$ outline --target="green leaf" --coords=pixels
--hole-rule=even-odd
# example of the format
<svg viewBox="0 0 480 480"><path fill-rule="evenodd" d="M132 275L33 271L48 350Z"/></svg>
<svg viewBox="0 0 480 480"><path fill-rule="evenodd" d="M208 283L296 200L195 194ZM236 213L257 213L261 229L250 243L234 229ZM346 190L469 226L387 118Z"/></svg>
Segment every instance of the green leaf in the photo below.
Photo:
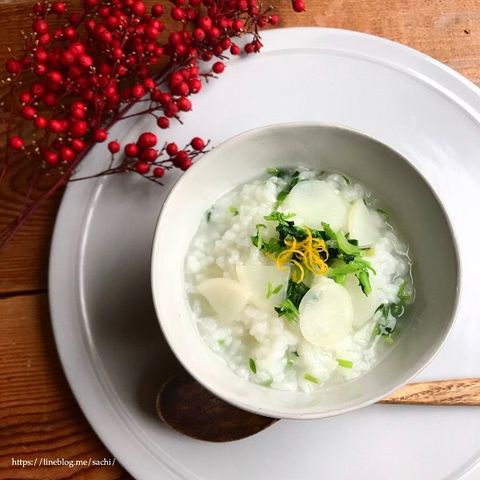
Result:
<svg viewBox="0 0 480 480"><path fill-rule="evenodd" d="M371 293L372 290L368 271L364 270L363 270L356 274L356 276L359 282L359 284L364 294L367 296Z"/></svg>
<svg viewBox="0 0 480 480"><path fill-rule="evenodd" d="M257 373L256 363L255 362L253 358L249 358L249 367L251 371L255 374Z"/></svg>
<svg viewBox="0 0 480 480"><path fill-rule="evenodd" d="M304 375L304 379L312 383L318 384L319 383L320 383L318 378L308 373L305 373Z"/></svg>
<svg viewBox="0 0 480 480"><path fill-rule="evenodd" d="M340 231L336 233L336 237L338 248L341 252L347 255L358 255L360 254L360 250L357 245L354 244L353 241L351 242L346 238L345 234L341 231Z"/></svg>
<svg viewBox="0 0 480 480"><path fill-rule="evenodd" d="M353 366L353 362L345 359L338 358L336 359L338 364L338 365L344 368L349 368L350 370Z"/></svg>
<svg viewBox="0 0 480 480"><path fill-rule="evenodd" d="M222 346L223 344L224 346L225 341L224 339L220 339L219 341L218 339L218 344Z"/></svg>
<svg viewBox="0 0 480 480"><path fill-rule="evenodd" d="M407 290L409 287L409 283L405 279L400 286L397 295L401 303L408 303L411 299L411 295Z"/></svg>
<svg viewBox="0 0 480 480"><path fill-rule="evenodd" d="M208 210L206 214L206 222L209 223L211 218L212 213L211 210Z"/></svg>
<svg viewBox="0 0 480 480"><path fill-rule="evenodd" d="M292 176L289 182L284 189L279 192L277 196L277 201L274 208L278 208L293 188L299 181L299 177L300 173L301 172L295 171Z"/></svg>
<svg viewBox="0 0 480 480"><path fill-rule="evenodd" d="M239 213L239 212L238 208L232 205L233 206L230 206L228 210L229 210L229 211L233 216L237 216Z"/></svg>
<svg viewBox="0 0 480 480"><path fill-rule="evenodd" d="M376 211L382 215L387 219L389 218L389 213L383 209L379 208L377 208Z"/></svg>
<svg viewBox="0 0 480 480"><path fill-rule="evenodd" d="M290 300L294 306L298 309L300 303L305 294L307 293L310 288L303 282L298 283L294 282L290 279L287 287L286 298Z"/></svg>
<svg viewBox="0 0 480 480"><path fill-rule="evenodd" d="M345 181L347 185L350 185L351 183L350 179L347 176L343 175L342 176Z"/></svg>
<svg viewBox="0 0 480 480"><path fill-rule="evenodd" d="M322 222L322 227L328 239L336 241L337 240L335 232L333 230L328 223Z"/></svg>

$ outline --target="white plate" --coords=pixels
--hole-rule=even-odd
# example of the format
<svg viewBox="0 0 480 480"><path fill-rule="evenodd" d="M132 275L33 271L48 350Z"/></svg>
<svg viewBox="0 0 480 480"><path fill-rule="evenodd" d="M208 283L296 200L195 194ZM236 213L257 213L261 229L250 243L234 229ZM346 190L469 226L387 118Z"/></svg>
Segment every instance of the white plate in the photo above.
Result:
<svg viewBox="0 0 480 480"><path fill-rule="evenodd" d="M50 292L52 320L58 348L68 380L88 420L109 449L136 479L267 479L325 478L330 480L357 479L454 479L471 470L480 457L480 410L470 407L374 406L338 417L315 421L282 421L252 438L229 444L210 444L185 438L163 426L155 417L153 405L157 386L178 367L161 336L151 301L149 271L151 241L157 215L173 178L164 189L129 174L69 185L59 212L51 251ZM463 266L463 296L458 320L444 349L418 379L480 376L480 328L476 295L480 230L475 222L480 195L480 97L475 86L445 66L416 51L376 37L340 30L302 28L264 32L265 50L261 55L232 61L222 78L195 98L195 110L184 116L185 126L168 130L168 138L183 144L196 135L212 139L213 144L253 127L286 121L315 120L345 125L362 131L398 149L420 169L440 193L459 237ZM133 139L152 122L147 117L139 122L127 121L114 127L109 137ZM105 145L98 145L82 164L81 175L98 171L106 158Z"/></svg>

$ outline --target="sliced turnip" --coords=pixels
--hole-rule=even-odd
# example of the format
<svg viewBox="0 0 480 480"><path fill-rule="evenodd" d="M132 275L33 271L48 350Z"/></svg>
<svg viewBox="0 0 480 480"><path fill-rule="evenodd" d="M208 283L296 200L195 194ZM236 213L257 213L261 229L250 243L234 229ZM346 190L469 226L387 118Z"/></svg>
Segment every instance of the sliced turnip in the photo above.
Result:
<svg viewBox="0 0 480 480"><path fill-rule="evenodd" d="M352 302L349 294L344 287L327 278L321 277L317 282L305 295L302 300L299 307L299 323L301 331L306 340L316 346L327 348L333 348L337 342L347 335L352 332L353 311Z"/></svg>
<svg viewBox="0 0 480 480"><path fill-rule="evenodd" d="M203 295L212 308L218 315L221 320L229 321L237 317L244 308L249 300L250 294L249 290L239 282L235 280L226 278L210 278L200 283L197 287L198 292Z"/></svg>
<svg viewBox="0 0 480 480"><path fill-rule="evenodd" d="M251 296L251 301L260 308L269 310L281 304L285 298L286 291L290 274L290 268L285 268L285 270L280 270L275 266L266 266L258 265L254 266L244 265L239 265L236 270L239 281L249 289Z"/></svg>
<svg viewBox="0 0 480 480"><path fill-rule="evenodd" d="M358 199L353 203L348 216L348 229L350 238L358 240L360 247L368 247L374 245L379 237L379 232L377 224L374 217L364 203L362 199Z"/></svg>
<svg viewBox="0 0 480 480"><path fill-rule="evenodd" d="M376 289L372 284L372 292L367 297L363 292L359 284L358 280L354 274L349 274L346 278L344 286L350 295L353 307L354 316L353 317L353 327L357 329L364 325L374 315L375 311L379 305L379 301Z"/></svg>
<svg viewBox="0 0 480 480"><path fill-rule="evenodd" d="M328 223L331 227L335 231L346 227L348 211L348 203L342 195L331 185L325 181L317 180L300 181L290 192L283 203L282 208L283 212L292 212L302 219L307 226L317 229L322 229L322 222Z"/></svg>

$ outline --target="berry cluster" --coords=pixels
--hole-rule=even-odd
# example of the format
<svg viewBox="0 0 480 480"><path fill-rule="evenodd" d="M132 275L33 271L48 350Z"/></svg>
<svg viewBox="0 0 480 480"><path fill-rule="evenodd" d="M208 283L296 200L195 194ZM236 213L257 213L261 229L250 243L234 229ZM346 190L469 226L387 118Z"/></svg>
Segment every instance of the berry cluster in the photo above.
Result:
<svg viewBox="0 0 480 480"><path fill-rule="evenodd" d="M12 120L7 132L8 142L0 177L13 158L12 151L19 151L38 163L42 171L51 176L57 176L59 188L71 177L80 161L94 144L108 141L108 128L122 119L145 114L153 116L160 130L168 129L172 121L192 109L191 97L201 91L204 82L224 73L228 56L242 54L237 39L247 34L251 37L242 47L245 54L259 52L262 46L258 29L279 24L279 17L272 13L273 7L263 8L259 0L172 0L169 8L157 2L149 9L142 0L84 0L82 12L70 12L66 2L41 0L33 6L32 31L26 38L25 52L21 57L8 59L5 66L8 77L5 81L10 85L10 100L5 106ZM157 135L147 131L133 144L122 146L113 138L108 144L113 163L103 173L135 172L151 180L161 178L169 168L188 169L192 162L205 149L205 141L196 137L187 148L180 150L171 142L156 151ZM27 138L15 133L13 126L18 113L34 132ZM305 10L303 0L292 0L292 8L298 12ZM128 114L129 107L139 102L146 106L134 114ZM165 15L171 16L170 24L178 27L165 32ZM0 248L6 238L2 232L0 239Z"/></svg>

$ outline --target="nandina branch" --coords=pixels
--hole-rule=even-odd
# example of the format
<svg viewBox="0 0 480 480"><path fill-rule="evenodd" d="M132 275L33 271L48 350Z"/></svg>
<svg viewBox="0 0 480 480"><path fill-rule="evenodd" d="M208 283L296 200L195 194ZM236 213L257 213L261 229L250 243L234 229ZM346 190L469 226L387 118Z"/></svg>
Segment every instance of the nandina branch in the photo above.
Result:
<svg viewBox="0 0 480 480"><path fill-rule="evenodd" d="M205 142L196 136L183 150L167 140L161 150L156 150L157 134L169 128L171 119L176 119L182 124L182 116L192 109L192 98L201 91L203 83L222 74L229 55L235 56L242 53L236 39L246 35L252 36L243 48L245 54L257 53L262 47L258 28L277 25L279 20L270 7L264 10L258 0L189 0L188 5L182 0L172 0L173 5L169 13L178 26L169 32L167 41L162 40L164 7L160 2L148 9L142 0L84 0L81 12L69 12L67 2L57 0L50 2L41 0L33 6L32 30L26 41L24 54L18 58L9 58L5 67L12 84L12 95L9 103L13 114L8 116L6 157L0 173L1 180L12 158L12 151L20 151L34 164L37 172L30 185L25 206L19 217L0 234L0 248L42 202L68 181L91 147L108 139L108 129L118 121L146 114L155 116L159 132L144 132L136 142L122 146L117 140L109 139L107 148L117 163L88 178L133 171L149 180L159 183L166 171L176 168L185 171L205 148ZM40 185L41 176L49 174L58 177L51 188L41 194L38 201L28 203L32 191ZM29 142L14 130L12 116L17 115L36 132ZM128 110L138 102L148 102L148 108L127 115ZM294 11L304 11L303 0L292 0ZM52 17L65 19L61 27L53 27Z"/></svg>

